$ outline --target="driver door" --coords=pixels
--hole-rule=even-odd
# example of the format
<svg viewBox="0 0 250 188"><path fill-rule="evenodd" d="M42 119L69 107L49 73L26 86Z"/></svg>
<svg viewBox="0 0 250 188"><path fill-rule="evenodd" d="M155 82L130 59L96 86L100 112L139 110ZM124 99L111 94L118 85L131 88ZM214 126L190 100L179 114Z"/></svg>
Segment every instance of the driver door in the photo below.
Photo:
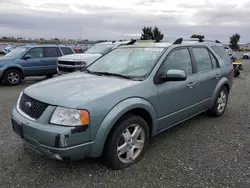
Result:
<svg viewBox="0 0 250 188"><path fill-rule="evenodd" d="M25 76L41 76L45 74L45 65L43 61L43 56L44 58L43 52L43 48L41 47L34 47L36 48L31 48L21 59L19 63L24 69Z"/></svg>
<svg viewBox="0 0 250 188"><path fill-rule="evenodd" d="M196 114L198 110L194 106L197 101L196 97L197 89L196 84L197 80L197 76L194 72L193 67L194 67L191 58L189 49L185 47L183 48L176 48L171 51L164 61L161 67L161 71L166 73L168 70L172 69L185 70L187 77L187 79L183 81L169 81L158 84L158 99L157 112L159 120L157 130L158 132L180 122Z"/></svg>

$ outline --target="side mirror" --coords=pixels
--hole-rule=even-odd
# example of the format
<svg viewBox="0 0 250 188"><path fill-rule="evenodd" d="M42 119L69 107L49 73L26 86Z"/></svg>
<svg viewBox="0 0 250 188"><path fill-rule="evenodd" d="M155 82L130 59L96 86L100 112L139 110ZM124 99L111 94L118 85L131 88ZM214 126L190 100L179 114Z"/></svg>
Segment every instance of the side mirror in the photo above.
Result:
<svg viewBox="0 0 250 188"><path fill-rule="evenodd" d="M22 58L25 60L31 59L31 56L30 55L26 55Z"/></svg>
<svg viewBox="0 0 250 188"><path fill-rule="evenodd" d="M172 69L170 70L168 70L166 74L161 76L161 79L165 81L183 81L187 79L187 77L186 72L182 70Z"/></svg>

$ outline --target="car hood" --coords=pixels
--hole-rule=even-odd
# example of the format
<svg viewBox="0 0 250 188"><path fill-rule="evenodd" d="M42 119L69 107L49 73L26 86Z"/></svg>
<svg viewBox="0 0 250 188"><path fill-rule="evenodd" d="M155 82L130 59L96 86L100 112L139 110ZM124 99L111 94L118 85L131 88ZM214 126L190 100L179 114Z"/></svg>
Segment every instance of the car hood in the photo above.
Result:
<svg viewBox="0 0 250 188"><path fill-rule="evenodd" d="M101 54L91 54L83 53L80 53L76 54L66 55L58 58L59 62L60 60L63 61L83 61L89 64L90 63L91 63L98 58L102 56Z"/></svg>
<svg viewBox="0 0 250 188"><path fill-rule="evenodd" d="M5 63L11 62L16 59L7 57L2 56L4 57L0 57L0 65L7 64Z"/></svg>
<svg viewBox="0 0 250 188"><path fill-rule="evenodd" d="M122 89L130 87L140 82L130 80L122 79L116 77L100 76L90 74L81 72L77 72L79 73L74 73L56 77L30 86L25 89L24 93L31 97L35 99L52 105L76 108L80 105L83 105L94 100L99 99L115 92Z"/></svg>

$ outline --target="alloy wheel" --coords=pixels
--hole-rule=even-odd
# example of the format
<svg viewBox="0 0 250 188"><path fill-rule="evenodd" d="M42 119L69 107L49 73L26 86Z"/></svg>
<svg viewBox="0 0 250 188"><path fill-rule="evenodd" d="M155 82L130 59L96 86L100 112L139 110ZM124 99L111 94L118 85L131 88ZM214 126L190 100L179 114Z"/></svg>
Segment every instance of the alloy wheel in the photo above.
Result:
<svg viewBox="0 0 250 188"><path fill-rule="evenodd" d="M19 82L20 77L18 73L14 72L10 72L7 77L8 81L12 84L15 84Z"/></svg>
<svg viewBox="0 0 250 188"><path fill-rule="evenodd" d="M222 90L220 93L220 94L217 101L218 105L217 109L219 113L222 113L225 109L227 102L227 93L226 95L225 91Z"/></svg>
<svg viewBox="0 0 250 188"><path fill-rule="evenodd" d="M123 163L129 163L136 159L140 154L144 146L145 138L145 133L143 129L140 125L134 124L124 130L117 145L117 155L119 160Z"/></svg>

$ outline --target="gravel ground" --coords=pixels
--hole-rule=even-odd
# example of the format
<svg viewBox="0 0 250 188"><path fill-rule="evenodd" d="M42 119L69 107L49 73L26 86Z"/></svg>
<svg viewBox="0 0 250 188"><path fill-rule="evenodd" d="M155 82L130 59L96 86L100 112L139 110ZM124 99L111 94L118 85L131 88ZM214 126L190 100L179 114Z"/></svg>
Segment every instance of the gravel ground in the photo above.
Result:
<svg viewBox="0 0 250 188"><path fill-rule="evenodd" d="M223 117L217 118L213 118L201 115L171 129L155 137L152 141L144 159L133 166L124 170L118 171L112 171L101 164L99 160L90 159L78 162L67 164L41 157L27 149L17 135L13 133L10 122L11 111L14 104L20 91L24 88L31 84L41 80L41 78L34 78L26 80L22 85L13 87L0 86L0 163L0 187L65 187L69 188L100 187L116 188L129 187L169 187L173 188L178 187L228 187L245 188L250 187L250 118L249 114L250 110L248 103L250 100L250 61L243 61L245 69L240 77L235 79L227 110Z"/></svg>

